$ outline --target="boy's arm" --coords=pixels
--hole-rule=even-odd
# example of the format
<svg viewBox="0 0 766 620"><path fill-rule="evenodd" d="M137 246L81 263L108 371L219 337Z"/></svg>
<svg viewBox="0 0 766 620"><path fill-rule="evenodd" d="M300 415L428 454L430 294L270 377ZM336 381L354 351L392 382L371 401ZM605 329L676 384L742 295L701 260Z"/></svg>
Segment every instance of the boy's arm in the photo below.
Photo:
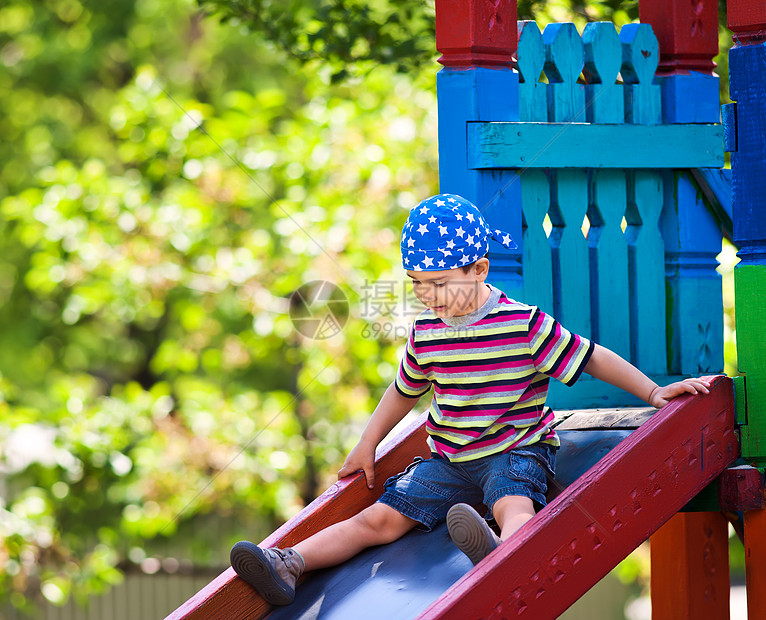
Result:
<svg viewBox="0 0 766 620"><path fill-rule="evenodd" d="M640 398L656 408L661 408L671 399L684 393L709 393L710 382L702 378L696 379L692 378L660 387L653 381L638 369L615 353L606 348L596 344L593 352L583 371L594 377L616 386Z"/></svg>
<svg viewBox="0 0 766 620"><path fill-rule="evenodd" d="M411 411L419 399L405 397L397 391L393 382L388 388L370 418L356 446L351 450L338 474L338 479L342 478L361 470L364 472L368 487L372 488L374 484L374 470L375 452L378 445L383 439L405 415Z"/></svg>

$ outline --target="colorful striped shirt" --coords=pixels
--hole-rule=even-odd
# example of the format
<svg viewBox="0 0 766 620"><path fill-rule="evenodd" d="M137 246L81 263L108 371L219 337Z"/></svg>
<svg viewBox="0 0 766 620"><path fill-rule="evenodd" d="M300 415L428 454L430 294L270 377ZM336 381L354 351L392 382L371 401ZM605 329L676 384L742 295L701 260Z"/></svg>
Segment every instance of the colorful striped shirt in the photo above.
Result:
<svg viewBox="0 0 766 620"><path fill-rule="evenodd" d="M570 386L578 379L592 353L594 345L586 339L569 332L557 321L537 308L508 299L499 289L492 287L490 297L480 309L468 316L440 319L429 308L421 313L414 321L395 383L396 389L405 397L418 398L434 386L434 395L426 424L431 450L454 462L472 460L540 442L558 446L560 441L552 427L554 414L545 404L550 376Z"/></svg>

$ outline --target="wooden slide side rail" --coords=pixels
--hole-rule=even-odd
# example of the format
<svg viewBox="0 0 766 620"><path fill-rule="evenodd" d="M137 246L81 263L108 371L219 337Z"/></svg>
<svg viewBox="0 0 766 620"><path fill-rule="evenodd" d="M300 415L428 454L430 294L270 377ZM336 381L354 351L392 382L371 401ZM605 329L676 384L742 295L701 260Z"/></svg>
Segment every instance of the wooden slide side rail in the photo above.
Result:
<svg viewBox="0 0 766 620"><path fill-rule="evenodd" d="M715 377L709 395L680 397L667 405L570 486L511 540L474 568L418 617L422 620L457 618L493 619L508 618L556 618L735 460L739 454L732 381L724 377Z"/></svg>
<svg viewBox="0 0 766 620"><path fill-rule="evenodd" d="M417 456L427 456L429 452L426 442L425 419L424 414L385 446L377 457L376 466L375 486L372 490L368 490L363 474L359 473L334 484L308 506L263 541L262 546L291 546L332 524L348 518L375 502L382 493L384 484L387 478L400 472ZM270 611L270 606L248 585L229 568L168 616L165 620L256 620L265 617Z"/></svg>

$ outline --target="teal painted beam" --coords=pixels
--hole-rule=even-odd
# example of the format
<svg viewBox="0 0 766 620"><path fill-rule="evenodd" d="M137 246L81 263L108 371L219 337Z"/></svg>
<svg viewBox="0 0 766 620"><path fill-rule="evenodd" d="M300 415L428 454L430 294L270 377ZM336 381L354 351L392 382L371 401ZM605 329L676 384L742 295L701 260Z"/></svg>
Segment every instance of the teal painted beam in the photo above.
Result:
<svg viewBox="0 0 766 620"><path fill-rule="evenodd" d="M720 168L724 166L723 129L720 124L631 125L617 124L506 122L467 122L468 169L565 168L683 169L688 168Z"/></svg>

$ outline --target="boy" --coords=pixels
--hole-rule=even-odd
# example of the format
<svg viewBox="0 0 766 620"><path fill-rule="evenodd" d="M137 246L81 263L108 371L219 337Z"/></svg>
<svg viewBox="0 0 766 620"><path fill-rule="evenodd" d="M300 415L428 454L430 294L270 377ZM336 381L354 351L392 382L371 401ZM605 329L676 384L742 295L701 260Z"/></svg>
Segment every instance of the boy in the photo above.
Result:
<svg viewBox="0 0 766 620"><path fill-rule="evenodd" d="M384 492L376 503L347 520L330 526L289 549L262 549L246 541L235 544L230 554L234 570L271 604L287 604L293 601L295 583L302 572L339 564L368 547L393 542L417 525L429 530L446 519L451 539L476 564L545 506L546 475L553 475L558 438L552 428L553 412L544 405L550 376L571 386L583 372L613 384L660 408L679 393L708 393L708 382L692 378L662 388L613 352L572 333L538 309L513 301L485 282L489 268L488 253L490 237L508 248L516 247L507 233L490 230L477 208L459 196L442 194L426 199L412 209L402 233L402 262L419 300L427 307L413 324L397 376L374 411L356 447L349 454L337 476L341 478L362 470L371 489L374 482L375 447L433 385L434 395L426 425L432 458L418 459L401 474L386 481ZM471 505L484 503L501 530L499 538Z"/></svg>

